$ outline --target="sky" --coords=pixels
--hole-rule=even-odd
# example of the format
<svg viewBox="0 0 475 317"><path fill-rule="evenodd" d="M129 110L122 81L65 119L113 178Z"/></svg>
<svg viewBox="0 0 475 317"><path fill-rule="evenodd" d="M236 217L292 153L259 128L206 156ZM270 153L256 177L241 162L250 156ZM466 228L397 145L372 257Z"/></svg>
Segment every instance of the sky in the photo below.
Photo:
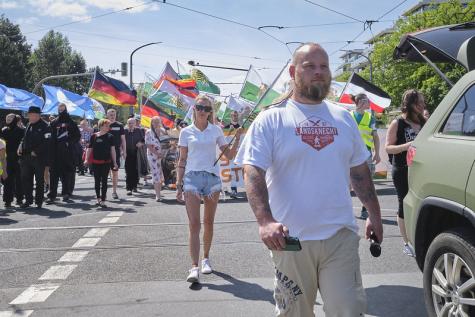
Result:
<svg viewBox="0 0 475 317"><path fill-rule="evenodd" d="M330 54L330 63L333 70L340 64L341 49L355 49L368 47L364 42L379 32L392 26L402 13L419 2L415 0L351 0L238 0L168 0L164 1L142 0L0 0L0 12L13 22L18 24L33 49L48 30L53 29L67 36L73 49L84 55L88 67L98 66L106 70L120 68L121 62L129 62L130 53L137 47L152 42L163 42L140 49L133 56L133 83L143 82L147 73L157 77L167 61L176 69L177 62L185 66L190 59L201 64L248 69L252 64L266 81L271 81L285 64L298 44L284 44L290 42L319 42ZM201 67L202 71L215 83L237 83L229 85L219 85L223 95L239 92L247 72L207 68ZM200 11L220 18L236 21L233 23L201 14L191 10ZM129 84L129 77L121 77L119 73L111 76ZM378 20L370 27L365 30L363 21ZM270 25L287 28L266 27L261 30L257 28ZM353 43L346 43L357 38Z"/></svg>

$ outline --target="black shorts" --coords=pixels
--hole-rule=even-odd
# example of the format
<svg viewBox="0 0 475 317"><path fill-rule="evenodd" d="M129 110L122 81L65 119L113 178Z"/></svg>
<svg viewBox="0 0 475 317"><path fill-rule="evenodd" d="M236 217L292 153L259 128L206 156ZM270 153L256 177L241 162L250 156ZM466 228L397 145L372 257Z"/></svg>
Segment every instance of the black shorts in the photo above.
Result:
<svg viewBox="0 0 475 317"><path fill-rule="evenodd" d="M116 148L116 162L119 169L120 167L120 162L121 164L120 158L121 160L121 154L120 156L121 152L119 147L119 149ZM111 169L113 169L114 165L115 164L111 164Z"/></svg>

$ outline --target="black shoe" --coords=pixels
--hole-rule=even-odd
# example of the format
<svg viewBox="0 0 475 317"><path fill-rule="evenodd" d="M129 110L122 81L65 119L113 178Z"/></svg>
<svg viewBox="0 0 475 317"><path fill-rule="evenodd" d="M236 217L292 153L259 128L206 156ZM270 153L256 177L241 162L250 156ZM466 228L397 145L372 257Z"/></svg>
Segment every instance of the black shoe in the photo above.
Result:
<svg viewBox="0 0 475 317"><path fill-rule="evenodd" d="M363 207L361 211L361 214L360 219L366 220L368 217L368 213L365 207Z"/></svg>
<svg viewBox="0 0 475 317"><path fill-rule="evenodd" d="M36 204L36 209L42 209L42 203L38 203L40 204Z"/></svg>
<svg viewBox="0 0 475 317"><path fill-rule="evenodd" d="M24 202L26 203L22 203L20 206L21 209L25 209L30 207L31 205L31 203Z"/></svg>
<svg viewBox="0 0 475 317"><path fill-rule="evenodd" d="M11 202L5 202L4 207L7 208L11 208L12 206Z"/></svg>
<svg viewBox="0 0 475 317"><path fill-rule="evenodd" d="M55 199L50 197L46 202L47 206L48 205L54 204L55 200Z"/></svg>
<svg viewBox="0 0 475 317"><path fill-rule="evenodd" d="M49 190L49 185L45 185L44 188L44 193L47 193Z"/></svg>
<svg viewBox="0 0 475 317"><path fill-rule="evenodd" d="M62 199L64 201L70 201L70 195L69 194L65 194Z"/></svg>
<svg viewBox="0 0 475 317"><path fill-rule="evenodd" d="M138 193L137 187L136 189L135 187L132 191L135 193Z"/></svg>

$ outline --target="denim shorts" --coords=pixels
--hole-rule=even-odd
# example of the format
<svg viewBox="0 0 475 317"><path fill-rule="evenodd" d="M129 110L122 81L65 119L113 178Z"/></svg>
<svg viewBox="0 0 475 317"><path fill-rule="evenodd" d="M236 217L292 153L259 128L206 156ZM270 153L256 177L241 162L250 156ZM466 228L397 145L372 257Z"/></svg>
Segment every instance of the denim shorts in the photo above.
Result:
<svg viewBox="0 0 475 317"><path fill-rule="evenodd" d="M221 191L222 187L221 179L217 175L204 171L190 171L185 175L184 180L183 190L185 193L188 192L194 193L201 196L210 196L215 193Z"/></svg>

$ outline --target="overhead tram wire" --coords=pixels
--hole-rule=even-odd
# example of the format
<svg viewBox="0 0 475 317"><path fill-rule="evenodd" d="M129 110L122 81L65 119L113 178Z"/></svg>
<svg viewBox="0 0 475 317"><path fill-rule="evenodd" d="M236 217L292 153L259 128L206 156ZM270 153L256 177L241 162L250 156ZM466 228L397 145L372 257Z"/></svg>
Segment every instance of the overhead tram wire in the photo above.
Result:
<svg viewBox="0 0 475 317"><path fill-rule="evenodd" d="M406 0L404 0L402 1L394 7L379 17L377 20L380 20L392 12L406 2L408 1Z"/></svg>
<svg viewBox="0 0 475 317"><path fill-rule="evenodd" d="M90 17L75 21L58 25L40 29L33 31L22 33L25 34L30 34L39 32L43 31L47 31L74 24L80 23L86 21L90 21L94 19L101 18L110 15L126 11L146 5L147 5L155 2L153 0L134 6L128 7L121 9L109 12L95 16Z"/></svg>
<svg viewBox="0 0 475 317"><path fill-rule="evenodd" d="M345 17L358 22L362 23L366 22L338 11L327 7L309 0L302 0L304 1L315 6L322 8L329 11Z"/></svg>
<svg viewBox="0 0 475 317"><path fill-rule="evenodd" d="M264 57L252 56L236 54L229 53L210 50L201 49L188 47L178 46L166 44L159 45L163 47L168 47L182 49L202 52L219 55L228 56L247 58L257 60L264 60L283 63L284 61L276 59L268 58ZM103 34L73 30L66 29L61 32L67 32L94 36L119 40L136 43L146 43L143 41L137 40ZM36 25L42 27L44 26Z"/></svg>
<svg viewBox="0 0 475 317"><path fill-rule="evenodd" d="M161 0L164 2L160 2L159 0L155 0L155 2L182 9L188 11L199 14L216 19L248 28L259 31L263 33L269 37L285 46L289 52L291 54L290 50L288 48L285 44L285 42L270 34L264 31L259 27L258 27L243 23L233 20L221 17L201 11L194 9L175 4L169 2L165 0Z"/></svg>

